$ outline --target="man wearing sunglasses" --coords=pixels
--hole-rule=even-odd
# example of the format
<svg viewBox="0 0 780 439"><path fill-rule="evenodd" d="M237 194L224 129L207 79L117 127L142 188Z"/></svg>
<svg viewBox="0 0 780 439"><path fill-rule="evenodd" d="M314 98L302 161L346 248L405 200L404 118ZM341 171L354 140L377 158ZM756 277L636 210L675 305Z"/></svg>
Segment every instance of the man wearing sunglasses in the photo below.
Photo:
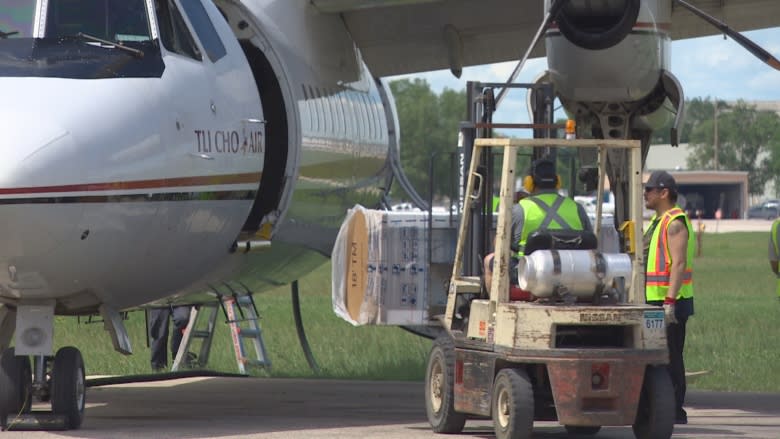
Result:
<svg viewBox="0 0 780 439"><path fill-rule="evenodd" d="M656 211L644 236L644 244L646 267L646 302L653 305L663 306L667 325L667 338L670 361L669 370L675 392L676 410L676 424L687 424L687 414L683 408L686 390L685 370L683 356L687 319L694 313L693 304L693 293L692 264L695 248L694 234L690 220L683 210L677 205L678 191L676 181L667 171L653 171L645 185L644 198L646 208Z"/></svg>

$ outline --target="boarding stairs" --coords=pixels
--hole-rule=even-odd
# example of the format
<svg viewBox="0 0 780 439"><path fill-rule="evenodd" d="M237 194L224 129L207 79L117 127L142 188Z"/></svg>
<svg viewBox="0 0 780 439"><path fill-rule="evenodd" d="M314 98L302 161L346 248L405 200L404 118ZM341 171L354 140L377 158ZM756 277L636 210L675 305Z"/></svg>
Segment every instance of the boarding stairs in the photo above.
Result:
<svg viewBox="0 0 780 439"><path fill-rule="evenodd" d="M213 339L217 316L220 306L223 311L229 328L239 374L247 375L250 368L270 368L271 364L264 342L257 309L251 294L234 294L227 296L218 295L218 302L202 304L191 309L190 320L184 332L180 347L172 366L171 371L177 371L184 367L192 368L196 367L203 368L207 365Z"/></svg>

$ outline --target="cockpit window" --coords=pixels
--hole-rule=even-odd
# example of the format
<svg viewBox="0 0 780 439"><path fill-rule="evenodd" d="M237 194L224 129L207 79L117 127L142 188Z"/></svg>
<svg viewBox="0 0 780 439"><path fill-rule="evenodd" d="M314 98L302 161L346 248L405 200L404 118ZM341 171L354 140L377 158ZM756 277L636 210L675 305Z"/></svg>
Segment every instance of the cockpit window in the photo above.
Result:
<svg viewBox="0 0 780 439"><path fill-rule="evenodd" d="M45 38L52 38L74 36L82 33L109 41L122 42L139 42L151 40L150 28L146 8L146 2L142 0L49 0L48 5Z"/></svg>
<svg viewBox="0 0 780 439"><path fill-rule="evenodd" d="M33 33L36 2L28 0L0 0L0 39L15 38L33 38Z"/></svg>
<svg viewBox="0 0 780 439"><path fill-rule="evenodd" d="M201 61L202 57L195 43L193 38L186 25L180 11L172 0L155 0L155 5L159 29L160 39L164 47L168 50Z"/></svg>
<svg viewBox="0 0 780 439"><path fill-rule="evenodd" d="M210 60L214 63L226 55L226 50L208 14L200 0L182 1L182 6L197 34Z"/></svg>

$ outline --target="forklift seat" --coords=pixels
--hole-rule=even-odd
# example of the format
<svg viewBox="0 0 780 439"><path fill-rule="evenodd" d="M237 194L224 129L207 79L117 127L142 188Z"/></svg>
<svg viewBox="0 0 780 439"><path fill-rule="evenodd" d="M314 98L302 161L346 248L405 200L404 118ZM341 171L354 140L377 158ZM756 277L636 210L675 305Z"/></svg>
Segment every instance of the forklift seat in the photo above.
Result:
<svg viewBox="0 0 780 439"><path fill-rule="evenodd" d="M524 254L528 255L537 250L588 250L597 249L598 243L595 234L591 231L559 230L537 230L527 237Z"/></svg>

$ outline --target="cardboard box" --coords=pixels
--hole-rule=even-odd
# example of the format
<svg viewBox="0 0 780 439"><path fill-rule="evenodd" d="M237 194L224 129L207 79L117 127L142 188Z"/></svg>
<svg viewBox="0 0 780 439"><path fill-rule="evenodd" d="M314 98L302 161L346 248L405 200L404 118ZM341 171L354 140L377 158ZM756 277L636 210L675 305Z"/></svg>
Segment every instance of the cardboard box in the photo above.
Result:
<svg viewBox="0 0 780 439"><path fill-rule="evenodd" d="M332 255L333 305L335 313L355 325L367 324L382 325L420 325L435 324L432 313L441 310L446 303L445 281L439 277L449 276L454 255L456 230L457 224L452 224L449 215L434 216L433 240L428 248L429 225L427 212L401 212L370 210L358 206L350 211L342 226ZM436 264L430 264L428 259L434 260Z"/></svg>

